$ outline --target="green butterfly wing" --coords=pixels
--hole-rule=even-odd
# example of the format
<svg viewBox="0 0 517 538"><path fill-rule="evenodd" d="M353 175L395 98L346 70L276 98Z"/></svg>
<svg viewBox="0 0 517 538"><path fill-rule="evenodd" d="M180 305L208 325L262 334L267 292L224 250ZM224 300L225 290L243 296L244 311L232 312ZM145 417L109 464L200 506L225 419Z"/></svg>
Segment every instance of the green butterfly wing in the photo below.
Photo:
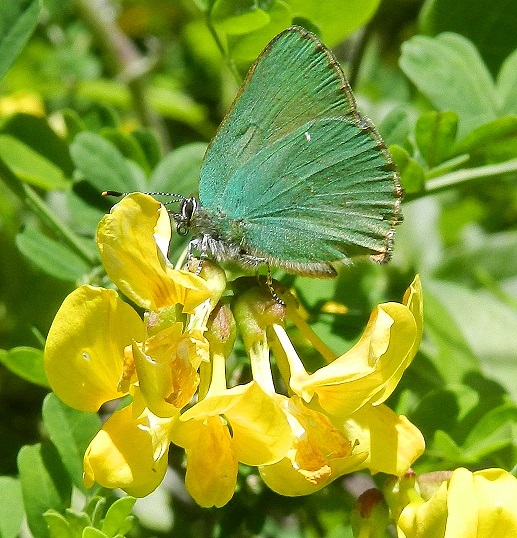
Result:
<svg viewBox="0 0 517 538"><path fill-rule="evenodd" d="M350 89L332 54L313 35L298 27L293 27L280 34L270 44L254 64L234 104L209 147L201 173L200 202L211 215L222 238L240 244L246 252L298 272L305 272L295 266L335 261L359 254L372 254L384 258L388 253L394 226L400 219L400 187L391 159L380 138L369 121L357 113Z"/></svg>

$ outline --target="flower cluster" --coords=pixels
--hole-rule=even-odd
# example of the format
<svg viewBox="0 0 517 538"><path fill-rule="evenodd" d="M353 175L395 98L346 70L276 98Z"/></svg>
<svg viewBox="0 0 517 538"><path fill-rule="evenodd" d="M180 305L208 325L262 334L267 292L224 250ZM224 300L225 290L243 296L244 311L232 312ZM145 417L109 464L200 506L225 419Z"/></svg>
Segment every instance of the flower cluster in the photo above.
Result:
<svg viewBox="0 0 517 538"><path fill-rule="evenodd" d="M401 303L385 303L374 308L361 339L341 357L326 356L328 364L309 374L284 329L286 317L312 338L299 313L294 298L284 293L285 306L277 302L267 287L254 283L226 296L227 283L223 270L207 261L197 273L172 268L166 257L172 228L165 208L148 195L135 194L125 197L99 224L97 240L106 273L134 308L114 290L84 285L67 296L50 329L45 352L45 365L50 386L65 403L77 409L95 412L106 402L121 399L119 405L90 444L84 457L84 480L88 487L96 482L105 487L122 488L132 495L146 496L164 479L170 442L184 448L186 456L186 488L201 506L224 506L234 494L239 462L257 467L266 485L280 494L294 496L314 492L345 473L363 469L402 476L423 451L424 442L419 429L384 404L415 355L422 333L422 299L418 277L410 286ZM250 381L228 387L226 365L231 358L237 333L242 341L251 365ZM270 351L275 355L278 379L272 375Z"/></svg>

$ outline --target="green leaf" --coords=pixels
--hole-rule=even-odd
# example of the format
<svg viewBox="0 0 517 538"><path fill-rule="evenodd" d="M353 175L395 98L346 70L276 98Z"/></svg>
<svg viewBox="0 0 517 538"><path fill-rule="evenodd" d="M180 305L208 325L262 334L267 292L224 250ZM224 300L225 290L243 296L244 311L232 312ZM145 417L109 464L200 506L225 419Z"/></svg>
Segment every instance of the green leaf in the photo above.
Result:
<svg viewBox="0 0 517 538"><path fill-rule="evenodd" d="M20 179L38 187L48 190L65 190L69 188L70 184L66 179L61 169L53 163L22 142L11 136L4 134L0 134L0 157L7 165Z"/></svg>
<svg viewBox="0 0 517 538"><path fill-rule="evenodd" d="M420 152L430 168L437 166L446 160L450 153L456 137L458 118L457 114L453 111L449 111L439 112L433 111L424 114L418 118L415 128L415 139Z"/></svg>
<svg viewBox="0 0 517 538"><path fill-rule="evenodd" d="M44 272L60 280L66 281L75 282L82 278L91 271L92 267L82 258L61 243L50 238L33 226L29 226L16 236L15 241L18 248L23 255L33 264L39 268Z"/></svg>
<svg viewBox="0 0 517 538"><path fill-rule="evenodd" d="M240 35L228 35L228 45L232 59L245 71L272 38L291 24L292 18L292 14L286 2L279 0L273 0L263 9L267 9L268 23L257 30Z"/></svg>
<svg viewBox="0 0 517 538"><path fill-rule="evenodd" d="M512 0L497 2L490 0L456 0L452 2L448 0L427 0L421 10L420 25L422 33L433 35L446 31L455 32L463 35L473 42L491 71L495 76L502 62L515 48L515 30L517 26L517 4Z"/></svg>
<svg viewBox="0 0 517 538"><path fill-rule="evenodd" d="M513 53L509 55L503 63L499 72L497 80L497 89L499 97L500 114L517 114L517 48Z"/></svg>
<svg viewBox="0 0 517 538"><path fill-rule="evenodd" d="M452 149L451 155L470 154L475 164L482 164L497 163L514 158L517 154L517 115L502 117L480 126L472 131L455 145Z"/></svg>
<svg viewBox="0 0 517 538"><path fill-rule="evenodd" d="M150 170L147 160L143 151L136 139L124 133L120 129L106 128L101 130L100 134L115 146L126 159L129 159L139 166L144 171L147 176Z"/></svg>
<svg viewBox="0 0 517 538"><path fill-rule="evenodd" d="M464 451L473 459L479 461L486 456L512 444L517 445L517 410L514 405L507 404L498 407L485 414L470 432L463 446Z"/></svg>
<svg viewBox="0 0 517 538"><path fill-rule="evenodd" d="M66 133L67 139L70 143L74 139L76 135L82 131L88 130L86 124L76 111L72 109L64 109L61 113L63 119L66 127Z"/></svg>
<svg viewBox="0 0 517 538"><path fill-rule="evenodd" d="M77 135L70 147L74 164L81 173L100 193L106 190L112 190L124 192L146 191L146 181L142 169L124 157L114 145L100 136L90 132L82 132Z"/></svg>
<svg viewBox="0 0 517 538"><path fill-rule="evenodd" d="M50 538L74 538L77 536L72 530L66 518L56 510L52 509L46 512L43 516L47 524Z"/></svg>
<svg viewBox="0 0 517 538"><path fill-rule="evenodd" d="M180 121L202 131L206 130L207 112L205 108L196 102L188 95L163 87L153 86L148 89L149 102L157 112L165 117ZM113 80L97 79L81 82L77 87L78 96L100 102L107 102L112 105L129 109L132 103L131 96L126 84ZM107 125L100 123L97 130ZM111 127L116 127L117 123L111 122ZM88 123L87 118L83 118Z"/></svg>
<svg viewBox="0 0 517 538"><path fill-rule="evenodd" d="M106 505L106 498L101 496L95 496L90 498L84 510L86 514L88 514L94 527L100 527L104 514L104 509Z"/></svg>
<svg viewBox="0 0 517 538"><path fill-rule="evenodd" d="M229 34L243 34L255 31L261 28L269 23L269 15L263 10L259 8L257 0L216 0L210 12L210 18L219 28Z"/></svg>
<svg viewBox="0 0 517 538"><path fill-rule="evenodd" d="M233 59L240 65L251 63L274 36L292 24L298 24L312 31L316 32L326 45L331 47L341 42L373 17L379 5L379 0L321 0L317 2L304 0L247 0L245 5L254 4L267 15L270 21L259 20L259 15L254 15L254 22L257 26L261 24L255 31L248 30L244 33L244 27L240 25L235 29L228 28L229 39L228 40L230 53ZM229 0L230 5L239 5L243 3L237 0Z"/></svg>
<svg viewBox="0 0 517 538"><path fill-rule="evenodd" d="M39 538L49 538L49 532L43 514L48 510L52 508L59 511L70 505L72 486L69 477L54 446L49 443L22 447L18 455L18 466L28 524L33 535Z"/></svg>
<svg viewBox="0 0 517 538"><path fill-rule="evenodd" d="M43 351L29 347L15 347L8 351L4 350L0 350L0 362L12 372L25 380L43 387L49 388L44 367L43 358Z"/></svg>
<svg viewBox="0 0 517 538"><path fill-rule="evenodd" d="M28 40L37 24L41 8L38 0L10 0L0 2L0 80L4 76Z"/></svg>
<svg viewBox="0 0 517 538"><path fill-rule="evenodd" d="M131 136L138 142L145 156L147 163L147 167L151 170L155 168L162 156L160 143L155 134L151 129L141 128L131 132Z"/></svg>
<svg viewBox="0 0 517 538"><path fill-rule="evenodd" d="M423 170L419 163L409 155L405 149L397 145L390 145L389 150L396 165L401 178L401 182L406 194L417 193L423 190L425 181L425 175Z"/></svg>
<svg viewBox="0 0 517 538"><path fill-rule="evenodd" d="M106 534L99 530L99 529L92 527L86 527L83 532L82 537L83 538L107 538Z"/></svg>
<svg viewBox="0 0 517 538"><path fill-rule="evenodd" d="M425 291L424 298L424 310L425 330L431 345L427 355L439 373L442 380L446 380L450 384L460 383L468 373L479 372L480 368L478 358L471 347L461 325L451 311L453 299L450 295L451 284L426 279L423 285Z"/></svg>
<svg viewBox="0 0 517 538"><path fill-rule="evenodd" d="M149 187L152 191L176 193L184 195L197 194L199 181L199 175L207 145L203 143L191 143L183 146L173 151L161 160L152 173L149 182Z"/></svg>
<svg viewBox="0 0 517 538"><path fill-rule="evenodd" d="M441 302L443 308L440 321L435 314L436 331L441 330L444 336L453 327L458 334L450 336L450 345L456 341L465 343L476 358L471 365L471 369L476 369L479 363L485 376L496 381L505 388L513 398L517 400L517 372L515 368L515 349L517 349L517 310L500 301L485 290L471 290L453 283L433 281L426 283L426 290ZM450 380L454 367L455 353L452 349L448 361L448 377Z"/></svg>
<svg viewBox="0 0 517 538"><path fill-rule="evenodd" d="M79 411L66 406L52 393L45 398L42 409L43 419L50 438L60 455L63 463L74 483L79 489L86 491L82 480L83 470L83 459L87 446L101 427L101 423L97 414Z"/></svg>
<svg viewBox="0 0 517 538"><path fill-rule="evenodd" d="M66 141L57 134L50 126L46 119L29 114L21 113L16 113L4 119L1 125L0 130L3 134L7 134L12 136L29 147L37 153L60 168L66 177L70 177L73 171L73 164L70 157Z"/></svg>
<svg viewBox="0 0 517 538"><path fill-rule="evenodd" d="M478 276L481 271L487 273L496 281L512 280L517 274L517 256L512 256L508 253L517 252L517 231L507 231L498 233L486 234L479 237L475 243L466 244L462 243L459 248L449 250L434 273L435 277L460 283L467 287L473 287L479 284Z"/></svg>
<svg viewBox="0 0 517 538"><path fill-rule="evenodd" d="M21 486L19 480L8 476L0 476L0 538L18 538L24 515L24 510Z"/></svg>
<svg viewBox="0 0 517 538"><path fill-rule="evenodd" d="M432 443L432 449L433 453L438 452L441 459L451 463L464 462L465 460L464 455L462 450L448 434L441 430L437 430Z"/></svg>
<svg viewBox="0 0 517 538"><path fill-rule="evenodd" d="M107 536L112 537L118 534L124 535L131 529L133 520L131 516L131 512L136 501L136 498L129 496L125 496L114 502L110 507L107 512L102 525L102 530Z"/></svg>
<svg viewBox="0 0 517 538"><path fill-rule="evenodd" d="M433 104L439 111L452 110L457 112L460 120L458 129L459 135L463 136L475 128L498 117L498 105L495 85L479 54L470 41L460 35L451 33L444 33L433 38L422 36L416 36L403 43L400 64L403 71L417 87Z"/></svg>
<svg viewBox="0 0 517 538"><path fill-rule="evenodd" d="M294 18L305 18L321 31L320 37L327 46L331 47L341 42L348 36L368 22L374 15L381 0L320 0L316 1L300 0L286 0Z"/></svg>
<svg viewBox="0 0 517 538"><path fill-rule="evenodd" d="M91 521L89 516L85 513L71 508L65 509L65 516L74 535L75 536L81 536L83 531L87 526L91 525Z"/></svg>
<svg viewBox="0 0 517 538"><path fill-rule="evenodd" d="M408 115L405 109L401 107L397 107L388 114L379 125L379 131L386 145L391 145L396 144L403 147L406 142L410 132L410 127Z"/></svg>

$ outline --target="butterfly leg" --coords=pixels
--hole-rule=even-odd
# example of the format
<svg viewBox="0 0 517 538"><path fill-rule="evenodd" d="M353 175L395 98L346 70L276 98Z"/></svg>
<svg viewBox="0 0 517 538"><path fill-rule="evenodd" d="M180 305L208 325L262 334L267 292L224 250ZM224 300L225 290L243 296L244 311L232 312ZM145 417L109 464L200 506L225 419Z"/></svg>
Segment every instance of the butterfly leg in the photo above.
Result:
<svg viewBox="0 0 517 538"><path fill-rule="evenodd" d="M279 297L274 288L273 285L270 267L269 263L266 260L267 271L266 280L266 284L274 300L281 306L286 306L285 302Z"/></svg>

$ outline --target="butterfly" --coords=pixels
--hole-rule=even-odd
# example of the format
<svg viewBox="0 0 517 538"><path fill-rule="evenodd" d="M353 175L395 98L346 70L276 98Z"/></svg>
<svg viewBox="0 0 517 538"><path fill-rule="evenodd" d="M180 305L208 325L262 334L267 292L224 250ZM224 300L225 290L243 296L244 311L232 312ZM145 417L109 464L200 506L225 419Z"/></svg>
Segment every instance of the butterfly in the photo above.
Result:
<svg viewBox="0 0 517 538"><path fill-rule="evenodd" d="M290 273L314 277L336 276L335 261L349 262L353 256L368 255L377 262L386 262L390 258L395 227L402 219L400 206L403 192L391 157L379 134L369 119L359 113L350 87L336 59L315 35L295 25L276 36L267 46L252 66L230 109L207 149L200 174L199 198L174 195L180 203L179 211L173 214L178 234L192 234L188 250L219 262L233 261L244 267L257 267L261 264L282 268Z"/></svg>

